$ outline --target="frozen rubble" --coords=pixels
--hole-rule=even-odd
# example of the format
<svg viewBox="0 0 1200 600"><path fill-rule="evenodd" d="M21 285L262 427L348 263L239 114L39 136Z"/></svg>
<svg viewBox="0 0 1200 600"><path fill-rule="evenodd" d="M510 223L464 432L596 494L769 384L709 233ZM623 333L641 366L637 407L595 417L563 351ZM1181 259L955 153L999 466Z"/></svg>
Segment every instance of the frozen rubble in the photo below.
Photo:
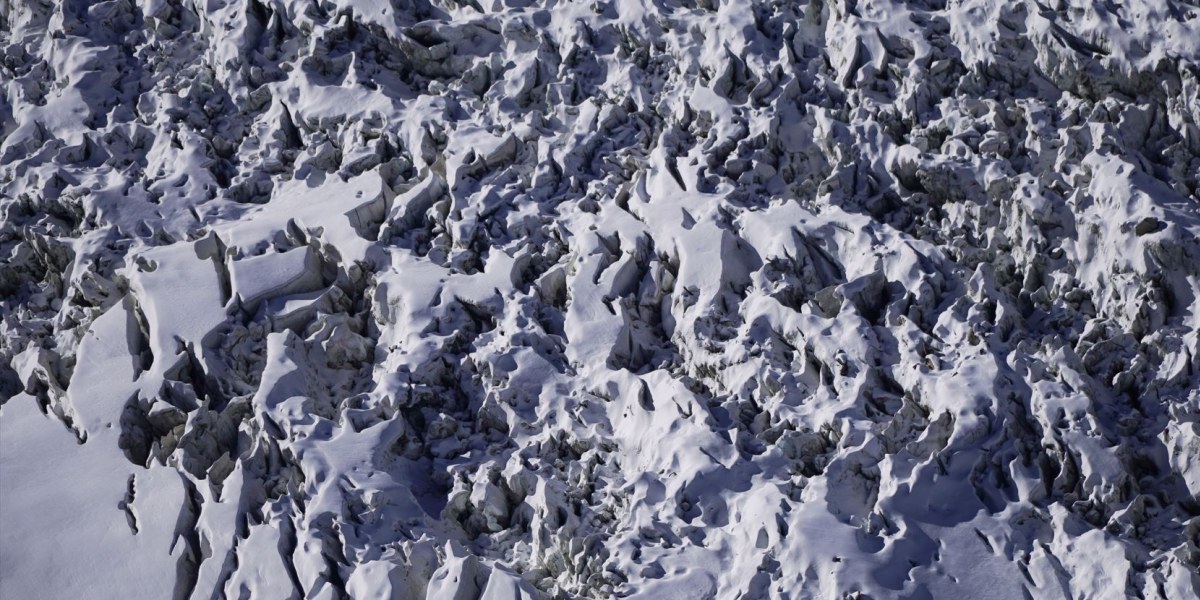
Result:
<svg viewBox="0 0 1200 600"><path fill-rule="evenodd" d="M1194 598L1200 591L1200 12L1196 0L161 0L1 0L0 25L0 596L7 598L385 598L447 600L563 598Z"/></svg>

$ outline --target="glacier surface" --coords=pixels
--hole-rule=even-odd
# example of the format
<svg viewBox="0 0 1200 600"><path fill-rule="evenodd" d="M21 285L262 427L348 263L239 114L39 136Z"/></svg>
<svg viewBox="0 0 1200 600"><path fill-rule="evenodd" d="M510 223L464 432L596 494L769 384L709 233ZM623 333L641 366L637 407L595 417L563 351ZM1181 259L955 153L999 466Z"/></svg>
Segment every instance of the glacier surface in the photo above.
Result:
<svg viewBox="0 0 1200 600"><path fill-rule="evenodd" d="M562 598L1195 598L1200 586L1200 6L1193 0L217 0L0 0L0 597L11 598L387 598L448 600Z"/></svg>

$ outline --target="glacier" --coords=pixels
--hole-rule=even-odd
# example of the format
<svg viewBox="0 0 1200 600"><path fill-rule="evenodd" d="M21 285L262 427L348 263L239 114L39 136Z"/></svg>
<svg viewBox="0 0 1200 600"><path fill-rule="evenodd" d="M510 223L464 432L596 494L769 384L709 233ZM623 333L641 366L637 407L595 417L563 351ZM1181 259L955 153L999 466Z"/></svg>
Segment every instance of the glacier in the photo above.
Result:
<svg viewBox="0 0 1200 600"><path fill-rule="evenodd" d="M563 598L1196 598L1200 580L1200 3L1188 0L0 0L0 596L8 598L389 598L447 600Z"/></svg>

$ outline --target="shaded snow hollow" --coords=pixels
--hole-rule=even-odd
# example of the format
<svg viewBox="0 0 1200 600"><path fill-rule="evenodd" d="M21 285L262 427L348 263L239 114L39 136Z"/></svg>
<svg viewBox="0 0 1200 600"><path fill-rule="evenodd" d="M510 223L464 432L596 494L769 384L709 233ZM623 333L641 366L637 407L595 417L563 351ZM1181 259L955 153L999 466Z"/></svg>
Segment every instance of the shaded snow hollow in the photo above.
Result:
<svg viewBox="0 0 1200 600"><path fill-rule="evenodd" d="M824 1L528 0L0 0L0 596L7 598L681 598L1193 598L1200 582L1200 212L1200 8L1194 0L832 0Z"/></svg>

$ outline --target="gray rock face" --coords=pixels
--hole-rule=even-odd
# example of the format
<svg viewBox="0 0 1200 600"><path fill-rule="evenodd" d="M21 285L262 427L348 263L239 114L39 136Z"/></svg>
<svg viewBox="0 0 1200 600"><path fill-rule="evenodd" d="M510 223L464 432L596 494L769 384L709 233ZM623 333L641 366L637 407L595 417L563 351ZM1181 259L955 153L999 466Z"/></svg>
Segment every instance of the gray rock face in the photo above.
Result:
<svg viewBox="0 0 1200 600"><path fill-rule="evenodd" d="M897 0L764 1L244 0L0 1L0 596L15 598L792 598L796 597L1195 598L1200 585L1200 6L1188 0L1091 1Z"/></svg>

